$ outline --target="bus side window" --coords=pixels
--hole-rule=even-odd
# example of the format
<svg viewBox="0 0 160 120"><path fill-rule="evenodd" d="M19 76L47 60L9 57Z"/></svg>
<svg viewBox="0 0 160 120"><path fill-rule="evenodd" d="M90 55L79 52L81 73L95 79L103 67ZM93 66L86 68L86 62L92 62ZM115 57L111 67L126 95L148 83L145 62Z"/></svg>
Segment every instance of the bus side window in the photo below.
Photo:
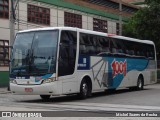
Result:
<svg viewBox="0 0 160 120"><path fill-rule="evenodd" d="M96 43L95 36L90 34L88 37L90 38L88 38L90 42L90 55L95 55L96 53Z"/></svg>
<svg viewBox="0 0 160 120"><path fill-rule="evenodd" d="M112 54L113 53L117 53L118 51L117 46L115 40L116 39L111 39L110 42L110 46Z"/></svg>
<svg viewBox="0 0 160 120"><path fill-rule="evenodd" d="M81 33L80 34L80 45L79 50L80 54L84 54L82 55L87 54L88 54L89 50L87 46L89 43L88 42L88 38L87 34Z"/></svg>
<svg viewBox="0 0 160 120"><path fill-rule="evenodd" d="M80 45L80 49L79 47L80 51L80 54L85 54L86 53L86 49L85 45Z"/></svg>
<svg viewBox="0 0 160 120"><path fill-rule="evenodd" d="M79 47L80 51L79 49L80 53L80 54L85 55L95 55L95 44L96 46L95 42L94 35L82 33L80 33L80 49Z"/></svg>
<svg viewBox="0 0 160 120"><path fill-rule="evenodd" d="M109 52L109 41L106 39L108 38L102 37L101 36L100 43L102 47L102 52Z"/></svg>
<svg viewBox="0 0 160 120"><path fill-rule="evenodd" d="M134 50L130 50L130 55L135 55Z"/></svg>
<svg viewBox="0 0 160 120"><path fill-rule="evenodd" d="M154 46L153 45L149 45L147 46L148 50L149 59L150 59L154 60L155 58L154 50Z"/></svg>
<svg viewBox="0 0 160 120"><path fill-rule="evenodd" d="M97 44L96 49L96 54L98 54L102 52L101 37L99 36L97 36L97 41L96 46Z"/></svg>
<svg viewBox="0 0 160 120"><path fill-rule="evenodd" d="M105 52L110 52L109 47L109 40L106 36L106 38L104 38L104 46L103 47L105 48L103 48Z"/></svg>

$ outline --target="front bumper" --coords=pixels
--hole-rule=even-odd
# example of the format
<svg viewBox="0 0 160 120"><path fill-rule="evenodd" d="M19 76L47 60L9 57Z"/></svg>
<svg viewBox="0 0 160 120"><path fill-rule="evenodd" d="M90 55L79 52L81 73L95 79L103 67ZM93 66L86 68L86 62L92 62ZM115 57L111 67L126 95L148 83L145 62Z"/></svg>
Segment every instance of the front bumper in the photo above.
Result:
<svg viewBox="0 0 160 120"><path fill-rule="evenodd" d="M13 94L29 95L59 95L60 93L58 89L57 88L57 82L51 82L53 83L49 83L37 85L19 85L11 83L10 84L10 89ZM32 91L28 92L24 90L27 88L28 89L32 89Z"/></svg>

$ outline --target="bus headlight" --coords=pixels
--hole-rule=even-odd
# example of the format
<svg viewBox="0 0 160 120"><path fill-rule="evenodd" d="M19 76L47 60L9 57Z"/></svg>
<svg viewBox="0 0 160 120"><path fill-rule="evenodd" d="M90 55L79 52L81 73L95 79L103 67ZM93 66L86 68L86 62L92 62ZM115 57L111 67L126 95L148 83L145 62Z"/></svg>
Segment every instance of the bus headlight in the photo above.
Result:
<svg viewBox="0 0 160 120"><path fill-rule="evenodd" d="M10 78L10 83L17 84L16 80L12 78Z"/></svg>
<svg viewBox="0 0 160 120"><path fill-rule="evenodd" d="M54 77L50 78L48 78L43 80L42 83L43 84L44 83L48 83L53 82L57 79Z"/></svg>

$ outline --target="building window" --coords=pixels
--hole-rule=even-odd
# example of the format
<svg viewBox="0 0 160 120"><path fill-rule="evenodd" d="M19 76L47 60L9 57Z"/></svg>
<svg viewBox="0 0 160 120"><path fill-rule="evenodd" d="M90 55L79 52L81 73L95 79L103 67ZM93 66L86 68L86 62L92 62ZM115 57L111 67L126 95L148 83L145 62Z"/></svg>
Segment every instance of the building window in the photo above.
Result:
<svg viewBox="0 0 160 120"><path fill-rule="evenodd" d="M64 22L65 26L74 27L82 28L82 15L80 15L72 13L65 12L64 15L64 20L65 18Z"/></svg>
<svg viewBox="0 0 160 120"><path fill-rule="evenodd" d="M119 35L120 33L119 23L116 23L116 34Z"/></svg>
<svg viewBox="0 0 160 120"><path fill-rule="evenodd" d="M8 19L9 17L9 0L0 0L0 18L4 18Z"/></svg>
<svg viewBox="0 0 160 120"><path fill-rule="evenodd" d="M96 31L103 32L107 33L108 31L107 21L99 19L93 18L93 30Z"/></svg>
<svg viewBox="0 0 160 120"><path fill-rule="evenodd" d="M31 5L28 5L28 22L34 23L37 24L50 25L50 9L45 8Z"/></svg>
<svg viewBox="0 0 160 120"><path fill-rule="evenodd" d="M0 40L0 66L8 66L9 64L9 46L8 48L9 44L9 41L5 40ZM6 53L6 54L5 55L5 53Z"/></svg>

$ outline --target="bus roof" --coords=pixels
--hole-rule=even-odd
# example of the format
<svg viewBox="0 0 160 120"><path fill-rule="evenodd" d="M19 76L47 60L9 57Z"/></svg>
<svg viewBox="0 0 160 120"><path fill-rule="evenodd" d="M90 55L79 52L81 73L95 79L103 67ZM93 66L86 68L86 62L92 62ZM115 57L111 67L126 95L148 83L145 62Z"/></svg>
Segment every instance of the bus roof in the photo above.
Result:
<svg viewBox="0 0 160 120"><path fill-rule="evenodd" d="M109 37L114 38L121 39L125 40L137 42L149 44L152 44L153 46L154 42L149 40L144 40L133 38L122 36L117 35L113 35Z"/></svg>
<svg viewBox="0 0 160 120"><path fill-rule="evenodd" d="M49 30L54 30L58 29L62 30L60 29L68 30L72 30L76 31L77 29L78 28L70 27L46 27L42 28L39 28L31 29L20 31L17 33L28 32L36 31Z"/></svg>
<svg viewBox="0 0 160 120"><path fill-rule="evenodd" d="M111 38L123 39L124 40L133 41L137 42L150 44L154 44L152 41L148 40L143 40L127 37L121 36L113 34L111 34L100 32L90 30L82 29L74 27L47 27L43 28L38 28L26 30L20 31L17 33L29 32L34 31L49 30L57 30L55 29L63 30L67 30L78 31L83 33L87 33L97 35L95 34L103 36L107 36Z"/></svg>
<svg viewBox="0 0 160 120"><path fill-rule="evenodd" d="M104 36L108 36L108 34L106 33L94 31L83 29L78 28L74 27L46 27L44 28L38 28L26 30L20 31L18 33L28 32L35 31L48 30L57 30L55 29L64 30L69 30L83 32L83 33L96 34Z"/></svg>

